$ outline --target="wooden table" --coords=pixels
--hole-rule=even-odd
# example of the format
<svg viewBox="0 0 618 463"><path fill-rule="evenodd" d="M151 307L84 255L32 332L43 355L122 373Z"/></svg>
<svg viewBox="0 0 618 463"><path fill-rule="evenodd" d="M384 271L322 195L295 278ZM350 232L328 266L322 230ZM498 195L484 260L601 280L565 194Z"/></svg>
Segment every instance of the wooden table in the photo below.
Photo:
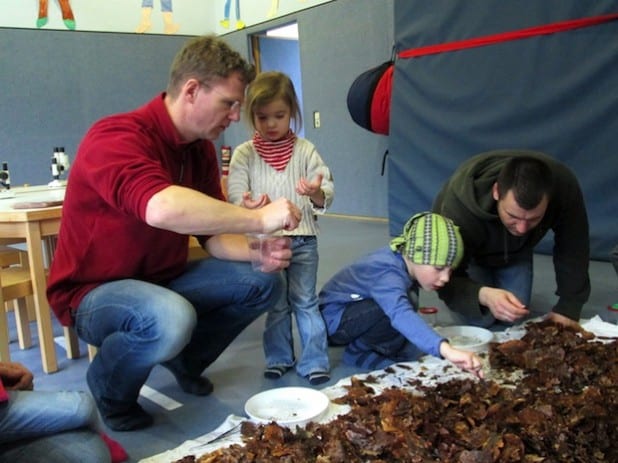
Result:
<svg viewBox="0 0 618 463"><path fill-rule="evenodd" d="M15 204L26 202L38 202L61 201L64 197L65 188L50 188L46 186L16 188L10 191L15 193L14 197L5 198L0 195L0 243L8 243L25 242L29 263L33 288L33 295L38 333L43 369L47 373L58 371L50 309L46 295L46 264L50 264L55 246L55 239L59 230L62 213L62 206L24 209L16 209ZM67 356L72 359L79 355L79 349L75 342L69 342L67 346ZM70 336L69 329L65 329L65 339L76 341L76 336Z"/></svg>

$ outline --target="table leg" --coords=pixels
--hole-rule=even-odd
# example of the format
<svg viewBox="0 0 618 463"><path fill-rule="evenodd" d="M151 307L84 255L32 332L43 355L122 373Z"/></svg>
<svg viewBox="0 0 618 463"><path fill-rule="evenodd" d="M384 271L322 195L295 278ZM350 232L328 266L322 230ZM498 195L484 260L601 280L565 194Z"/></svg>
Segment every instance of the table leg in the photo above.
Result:
<svg viewBox="0 0 618 463"><path fill-rule="evenodd" d="M72 327L64 327L65 347L68 359L76 359L80 358L80 350L78 337ZM57 243L57 235L45 236L43 241L44 249L44 263L47 268L51 267L51 264Z"/></svg>
<svg viewBox="0 0 618 463"><path fill-rule="evenodd" d="M3 310L0 314L0 361L5 362L10 362L9 336L9 332L7 320L7 315L5 309L5 304L1 288L0 291L0 310Z"/></svg>
<svg viewBox="0 0 618 463"><path fill-rule="evenodd" d="M39 223L32 222L27 225L27 235L26 239L31 277L33 288L33 296L37 320L37 327L42 360L43 370L47 373L52 373L58 370L51 318L51 314L46 295L46 281L42 247L42 238Z"/></svg>

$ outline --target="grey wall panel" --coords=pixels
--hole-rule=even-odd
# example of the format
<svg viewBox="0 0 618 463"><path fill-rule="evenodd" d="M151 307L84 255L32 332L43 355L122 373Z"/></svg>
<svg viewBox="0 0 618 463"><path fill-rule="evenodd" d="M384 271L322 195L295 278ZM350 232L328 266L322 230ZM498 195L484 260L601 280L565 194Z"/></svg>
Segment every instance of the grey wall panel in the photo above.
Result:
<svg viewBox="0 0 618 463"><path fill-rule="evenodd" d="M0 29L0 110L2 114L0 122L0 160L9 162L13 185L48 183L51 179L50 160L54 146L63 146L72 159L85 132L94 121L107 114L130 110L146 102L166 86L169 67L174 55L188 37L17 29Z"/></svg>
<svg viewBox="0 0 618 463"><path fill-rule="evenodd" d="M12 29L0 29L0 112L0 160L9 161L13 184L42 184L51 180L49 159L55 146L62 145L72 157L84 133L94 121L107 114L129 110L147 101L166 86L170 61L187 37L127 34ZM299 22L305 129L305 136L315 144L333 171L336 184L336 197L331 212L384 218L388 215L387 196L388 175L380 176L382 158L389 138L370 133L355 125L347 112L346 97L350 84L359 73L389 58L393 42L393 0L336 0L223 36L230 44L248 56L248 36L252 33L295 20ZM241 123L232 126L216 143L234 146L248 138L247 126ZM314 129L311 123L313 110L320 110L322 122L321 129Z"/></svg>

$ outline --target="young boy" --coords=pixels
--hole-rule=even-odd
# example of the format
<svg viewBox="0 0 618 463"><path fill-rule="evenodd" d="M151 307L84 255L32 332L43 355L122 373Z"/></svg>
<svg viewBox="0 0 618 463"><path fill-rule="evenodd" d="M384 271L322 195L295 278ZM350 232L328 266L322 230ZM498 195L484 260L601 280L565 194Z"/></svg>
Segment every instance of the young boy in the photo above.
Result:
<svg viewBox="0 0 618 463"><path fill-rule="evenodd" d="M463 242L457 226L449 219L434 213L424 212L411 217L404 227L403 234L393 239L390 244L379 249L341 270L326 283L319 294L321 312L326 323L330 344L345 345L343 360L346 364L368 369L381 369L393 363L414 360L425 353L449 360L459 367L480 375L481 360L474 354L454 348L436 332L416 313L419 287L427 291L436 291L449 281L452 270L459 264L463 255Z"/></svg>

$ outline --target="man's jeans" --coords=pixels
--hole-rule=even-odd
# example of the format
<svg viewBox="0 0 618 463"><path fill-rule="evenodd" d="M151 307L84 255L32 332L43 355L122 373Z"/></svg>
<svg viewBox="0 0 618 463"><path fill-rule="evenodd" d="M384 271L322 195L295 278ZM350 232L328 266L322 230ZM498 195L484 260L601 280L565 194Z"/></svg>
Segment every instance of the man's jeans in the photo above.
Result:
<svg viewBox="0 0 618 463"><path fill-rule="evenodd" d="M268 274L254 271L249 263L225 261L213 257L189 263L185 272L165 287L131 279L108 282L94 289L85 296L75 314L75 328L80 338L100 349L90 365L88 373L89 385L94 396L128 404L136 401L140 390L155 365L174 359L175 367L181 367L185 376L197 377L213 362L244 328L275 304L283 287L281 273Z"/></svg>
<svg viewBox="0 0 618 463"><path fill-rule="evenodd" d="M312 373L329 371L328 349L326 328L319 307L316 286L318 259L317 237L313 236L297 236L292 239L293 258L290 265L284 272L284 280L287 287L277 305L268 312L263 340L267 367L292 367L295 362L292 329L292 312L295 317L301 342L302 352L295 370L301 376L306 376Z"/></svg>
<svg viewBox="0 0 618 463"><path fill-rule="evenodd" d="M110 461L109 450L100 437L99 431L95 429L98 425L98 412L91 397L84 392L20 391L9 391L9 402L0 403L0 462L41 461L56 463L67 463L90 462L97 463Z"/></svg>

